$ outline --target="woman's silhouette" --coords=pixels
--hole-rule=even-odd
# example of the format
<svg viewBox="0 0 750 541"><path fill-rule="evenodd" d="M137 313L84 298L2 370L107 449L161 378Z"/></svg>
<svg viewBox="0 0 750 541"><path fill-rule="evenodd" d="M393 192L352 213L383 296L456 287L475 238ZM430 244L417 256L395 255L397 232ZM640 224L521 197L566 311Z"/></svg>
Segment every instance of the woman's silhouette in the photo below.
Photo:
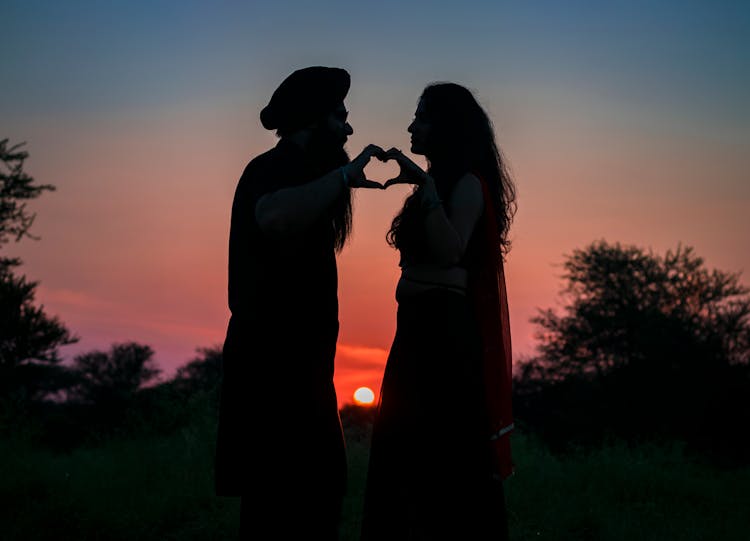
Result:
<svg viewBox="0 0 750 541"><path fill-rule="evenodd" d="M412 153L425 155L429 165L427 173L396 149L389 150L385 157L399 163L401 173L388 184L406 183L417 185L392 223L387 242L400 251L402 274L395 293L398 304L397 329L386 367L371 448L362 531L364 540L430 539L507 539L507 527L502 481L511 471L509 433L512 428L510 405L510 342L502 260L509 247L508 232L515 208L515 189L497 146L491 122L470 91L451 82L427 86L422 95L410 128Z"/></svg>

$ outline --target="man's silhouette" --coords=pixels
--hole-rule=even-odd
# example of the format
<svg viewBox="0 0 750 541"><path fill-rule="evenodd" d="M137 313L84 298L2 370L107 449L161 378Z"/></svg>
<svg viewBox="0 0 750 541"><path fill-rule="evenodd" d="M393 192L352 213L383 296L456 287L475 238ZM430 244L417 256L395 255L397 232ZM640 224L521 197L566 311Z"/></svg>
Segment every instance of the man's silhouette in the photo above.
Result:
<svg viewBox="0 0 750 541"><path fill-rule="evenodd" d="M273 539L337 539L342 497L346 486L346 457L333 379L338 323L337 275L335 253L343 247L351 228L350 187L382 188L380 184L367 180L362 170L372 157L383 152L372 144L350 163L343 147L352 131L343 102L350 85L349 73L339 68L311 67L294 72L284 80L260 114L263 127L278 131L279 144L250 161L238 183L233 203L229 247L229 304L231 315L223 351L223 371L216 460L216 487L218 495L241 496L241 534L243 538Z"/></svg>

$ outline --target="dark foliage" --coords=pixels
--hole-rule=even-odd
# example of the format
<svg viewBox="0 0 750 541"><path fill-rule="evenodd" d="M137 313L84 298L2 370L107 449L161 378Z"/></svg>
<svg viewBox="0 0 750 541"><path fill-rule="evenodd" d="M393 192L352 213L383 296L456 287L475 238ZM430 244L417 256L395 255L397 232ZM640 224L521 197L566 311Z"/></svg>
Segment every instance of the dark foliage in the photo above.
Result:
<svg viewBox="0 0 750 541"><path fill-rule="evenodd" d="M185 365L178 369L174 379L174 384L180 389L186 392L207 392L217 389L221 381L222 367L222 347L218 345L213 347L199 348L196 349L197 356Z"/></svg>
<svg viewBox="0 0 750 541"><path fill-rule="evenodd" d="M541 429L550 443L560 447L572 442L598 441L609 435L631 439L678 438L689 442L693 448L733 462L748 459L750 448L739 428L750 425L750 296L736 274L707 269L691 248L680 248L661 257L637 248L600 241L567 257L564 267L563 313L543 309L532 321L540 327L538 355L523 362L515 382L515 414L533 426Z"/></svg>
<svg viewBox="0 0 750 541"><path fill-rule="evenodd" d="M341 421L345 431L351 439L358 440L362 440L368 438L370 434L377 410L375 406L370 406L354 404L346 404L341 408L340 413Z"/></svg>
<svg viewBox="0 0 750 541"><path fill-rule="evenodd" d="M24 276L15 274L13 270L21 264L20 260L0 256L0 399L4 412L16 405L23 409L25 402L38 400L63 388L70 384L70 376L60 364L59 347L78 341L58 319L47 315L42 306L35 305L35 291L39 282L28 281ZM22 145L9 146L7 138L0 141L0 248L12 239L18 241L25 237L33 238L29 231L35 216L29 212L26 205L28 200L36 198L45 191L55 190L52 185L34 185L34 179L22 170L28 153L19 149Z"/></svg>
<svg viewBox="0 0 750 541"><path fill-rule="evenodd" d="M27 281L25 277L13 275L9 265L4 265L0 261L0 396L7 397L12 394L21 394L30 399L37 399L63 388L70 383L69 375L59 363L58 347L77 341L57 318L45 315L43 307L34 305L35 289L39 283Z"/></svg>
<svg viewBox="0 0 750 541"><path fill-rule="evenodd" d="M24 163L28 156L28 152L21 150L23 143L11 146L7 138L0 141L0 245L5 244L11 237L17 241L26 236L31 237L29 230L34 221L35 215L30 213L26 207L26 200L37 198L44 191L52 191L56 188L51 185L34 185L34 179L24 171Z"/></svg>
<svg viewBox="0 0 750 541"><path fill-rule="evenodd" d="M139 389L156 378L160 372L153 358L154 352L149 346L131 342L120 344L114 344L108 352L92 351L75 357L72 369L77 379L77 383L70 391L70 398L78 402L90 404L104 408L125 406L130 403Z"/></svg>

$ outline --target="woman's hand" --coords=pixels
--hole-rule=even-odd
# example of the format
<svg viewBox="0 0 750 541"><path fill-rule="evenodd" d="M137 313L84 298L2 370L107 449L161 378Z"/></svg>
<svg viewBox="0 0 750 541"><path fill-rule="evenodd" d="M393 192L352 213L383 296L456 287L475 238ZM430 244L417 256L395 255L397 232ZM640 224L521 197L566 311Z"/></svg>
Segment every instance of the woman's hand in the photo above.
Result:
<svg viewBox="0 0 750 541"><path fill-rule="evenodd" d="M420 167L407 157L397 148L392 148L383 153L383 158L379 157L383 162L387 162L391 160L395 160L399 166L400 170L397 176L389 180L384 185L384 189L395 184L412 184L420 186L427 182L431 178Z"/></svg>
<svg viewBox="0 0 750 541"><path fill-rule="evenodd" d="M347 185L351 188L367 188L384 189L384 186L377 182L373 181L367 179L364 170L372 158L376 157L384 162L385 154L383 149L374 144L370 144L355 158L346 165L342 167L342 171L346 175L347 181Z"/></svg>

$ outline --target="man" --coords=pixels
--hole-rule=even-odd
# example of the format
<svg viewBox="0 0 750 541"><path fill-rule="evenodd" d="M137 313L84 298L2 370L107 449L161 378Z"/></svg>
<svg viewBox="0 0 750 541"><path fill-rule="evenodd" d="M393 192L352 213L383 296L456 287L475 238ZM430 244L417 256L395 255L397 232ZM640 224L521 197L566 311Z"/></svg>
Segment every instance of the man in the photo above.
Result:
<svg viewBox="0 0 750 541"><path fill-rule="evenodd" d="M277 146L252 160L239 180L233 203L229 247L229 304L231 315L223 352L223 371L216 460L216 494L241 497L240 531L243 538L302 539L337 539L342 498L346 487L346 457L333 380L334 358L338 329L337 273L335 254L343 248L351 228L351 188L383 188L380 184L367 180L363 170L373 156L382 156L382 150L372 144L350 163L343 147L352 131L343 102L350 85L349 73L339 68L311 67L296 71L281 83L260 115L264 128L277 131L280 140Z"/></svg>

